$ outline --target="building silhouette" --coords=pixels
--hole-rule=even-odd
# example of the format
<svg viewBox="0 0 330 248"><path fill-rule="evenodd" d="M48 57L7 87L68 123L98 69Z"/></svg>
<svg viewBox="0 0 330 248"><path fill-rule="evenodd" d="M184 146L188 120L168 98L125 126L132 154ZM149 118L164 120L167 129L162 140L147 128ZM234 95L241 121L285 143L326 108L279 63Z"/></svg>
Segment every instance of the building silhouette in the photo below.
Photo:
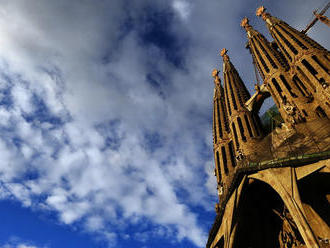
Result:
<svg viewBox="0 0 330 248"><path fill-rule="evenodd" d="M213 146L219 201L215 207L217 215L209 234L206 248L257 248L330 247L330 83L330 53L322 46L302 32L297 30L278 18L274 17L262 6L257 9L256 15L262 17L274 41L269 41L260 33L251 26L247 18L243 18L241 25L247 35L247 48L251 54L253 63L263 82L256 85L256 92L251 96L230 59L225 48L221 52L223 63L223 87L217 69L212 72L215 86L213 100ZM266 112L263 124L258 113L264 101L271 96L277 106ZM322 16L324 21L328 17Z"/></svg>

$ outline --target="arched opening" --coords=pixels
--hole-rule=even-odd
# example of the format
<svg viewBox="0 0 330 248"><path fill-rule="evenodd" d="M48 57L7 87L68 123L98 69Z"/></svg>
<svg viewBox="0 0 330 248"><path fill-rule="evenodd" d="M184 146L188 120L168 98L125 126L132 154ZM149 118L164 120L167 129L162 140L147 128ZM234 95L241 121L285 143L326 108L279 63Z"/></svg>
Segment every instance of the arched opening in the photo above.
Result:
<svg viewBox="0 0 330 248"><path fill-rule="evenodd" d="M258 248L264 248L293 247L293 245L297 245L304 244L297 228L283 202L279 195L267 184L258 180L251 180L250 181L243 193L237 213L234 217L233 223L237 223L237 233L236 233L233 247L238 248L245 248L249 247Z"/></svg>

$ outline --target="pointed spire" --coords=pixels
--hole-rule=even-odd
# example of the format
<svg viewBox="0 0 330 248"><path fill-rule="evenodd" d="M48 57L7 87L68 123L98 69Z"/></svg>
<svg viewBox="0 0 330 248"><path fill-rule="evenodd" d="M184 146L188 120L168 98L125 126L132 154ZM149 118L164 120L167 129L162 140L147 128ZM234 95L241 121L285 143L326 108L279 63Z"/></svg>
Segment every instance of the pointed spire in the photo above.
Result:
<svg viewBox="0 0 330 248"><path fill-rule="evenodd" d="M269 28L279 23L283 22L283 21L273 16L268 12L266 11L267 9L263 6L261 6L257 8L256 12L256 16L261 17L267 24L268 28Z"/></svg>
<svg viewBox="0 0 330 248"><path fill-rule="evenodd" d="M311 90L308 89L308 85L303 85L302 79L292 79L292 75L289 73L290 67L287 61L284 57L283 53L288 54L288 51L283 49L291 36L293 36L292 32L287 31L290 35L288 35L283 31L288 25L282 21L271 16L267 13L265 8L262 6L257 9L257 15L262 16L265 21L266 19L267 26L282 52L277 51L264 36L252 28L247 18L243 18L241 25L248 33L248 46L254 60L257 68L261 75L267 88L274 100L280 112L282 117L285 121L292 120L292 116L285 110L285 106L289 104L294 105L297 113L294 119L294 123L305 121L306 117L309 118L314 115L308 111L309 107L306 105L310 98L310 94ZM286 34L287 36L286 42L278 43ZM288 48L297 51L297 46L288 46ZM303 117L301 113L307 113ZM276 30L280 28L280 31ZM297 39L293 39L295 42Z"/></svg>
<svg viewBox="0 0 330 248"><path fill-rule="evenodd" d="M220 129L229 132L228 121L228 116L225 101L225 96L223 86L221 85L221 81L219 75L220 70L215 69L214 68L212 72L212 76L214 79L215 88L214 91L214 102L215 100L214 107L218 108L219 111L218 114L219 121L221 118L221 122L218 122L219 126ZM222 138L222 132L219 132L220 137Z"/></svg>
<svg viewBox="0 0 330 248"><path fill-rule="evenodd" d="M222 55L223 61L223 73L225 73L232 69L232 67L235 71L235 69L231 62L230 63L230 59L227 53L229 51L225 48L223 48L220 52L221 57Z"/></svg>
<svg viewBox="0 0 330 248"><path fill-rule="evenodd" d="M229 109L228 110L230 116L233 111L234 111L241 108L245 108L244 103L249 99L250 95L234 66L231 62L229 57L227 53L229 51L225 48L223 48L220 53L223 59L223 66L224 82L224 86L226 90L228 93L227 97L232 100L226 100L228 101L227 105Z"/></svg>
<svg viewBox="0 0 330 248"><path fill-rule="evenodd" d="M279 47L282 51L289 61L293 61L293 57L297 55L301 51L315 48L321 50L319 51L327 52L327 50L315 41L302 32L299 31L280 19L271 15L271 14L267 12L265 6L260 6L256 11L256 15L262 18L266 23L270 33Z"/></svg>
<svg viewBox="0 0 330 248"><path fill-rule="evenodd" d="M256 35L261 35L258 31L254 30L252 26L250 25L249 20L247 17L244 17L241 22L240 25L242 27L246 30L248 37L249 38L251 38Z"/></svg>
<svg viewBox="0 0 330 248"><path fill-rule="evenodd" d="M222 193L222 187L224 182L235 165L234 151L233 149L232 142L229 136L230 129L229 128L227 109L226 107L224 90L221 84L221 81L219 75L219 70L215 69L212 72L212 77L214 78L215 90L214 88L213 107L213 144L214 148L215 170L215 175L217 176L219 197Z"/></svg>
<svg viewBox="0 0 330 248"><path fill-rule="evenodd" d="M253 140L262 136L261 130L259 125L258 116L251 112L246 108L245 104L251 96L234 66L231 62L228 55L228 50L224 48L221 50L220 54L223 58L223 65L224 67L223 76L225 92L226 107L227 105L230 127L230 131L236 156L243 157L242 153L243 154L249 154L251 150L251 146L254 146Z"/></svg>
<svg viewBox="0 0 330 248"><path fill-rule="evenodd" d="M263 79L264 79L269 75L273 73L272 70L274 69L283 68L284 70L288 70L289 66L287 62L284 58L282 54L274 48L268 40L259 32L254 29L249 23L249 19L245 17L242 20L240 25L246 30L248 39L248 47L252 55L255 64L257 68Z"/></svg>
<svg viewBox="0 0 330 248"><path fill-rule="evenodd" d="M262 34L257 31L250 25L249 20L247 17L244 17L241 21L240 26L244 28L248 35L248 37L249 39L253 37L254 35L258 35L263 37L262 38L268 42L263 36Z"/></svg>
<svg viewBox="0 0 330 248"><path fill-rule="evenodd" d="M328 57L329 51L307 35L294 28L282 20L272 16L267 12L265 7L261 6L256 11L257 16L261 16L266 23L266 25L270 33L282 54L284 55L290 67L290 75L294 75L287 80L292 81L296 89L294 94L299 96L299 93L304 96L307 106L301 106L301 110L304 114L307 120L318 117L314 114L318 105L321 106L324 111L330 114L330 110L329 105L325 103L330 101L330 96L327 82L329 82L330 78L329 71L330 69ZM297 102L298 99L293 99L292 102ZM287 82L291 85L291 82Z"/></svg>
<svg viewBox="0 0 330 248"><path fill-rule="evenodd" d="M219 98L219 99L224 97L224 90L222 85L221 84L221 80L219 76L219 73L220 71L216 69L213 69L212 74L213 79L214 77L214 82L215 86L214 91L214 98Z"/></svg>

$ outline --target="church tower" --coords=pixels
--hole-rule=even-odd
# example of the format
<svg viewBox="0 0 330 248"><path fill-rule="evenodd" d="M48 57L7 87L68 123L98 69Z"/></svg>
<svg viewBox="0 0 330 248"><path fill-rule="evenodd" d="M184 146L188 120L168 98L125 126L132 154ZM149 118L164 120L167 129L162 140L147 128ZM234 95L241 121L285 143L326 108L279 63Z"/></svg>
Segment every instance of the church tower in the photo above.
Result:
<svg viewBox="0 0 330 248"><path fill-rule="evenodd" d="M231 62L225 48L221 51L221 55L223 58L223 73L226 105L229 118L229 125L232 136L236 156L238 159L242 159L246 156L252 156L254 143L260 138L262 137L262 130L259 118L257 114L250 111L246 108L245 103L250 99L250 95L234 66Z"/></svg>
<svg viewBox="0 0 330 248"><path fill-rule="evenodd" d="M268 29L279 49L285 57L289 64L290 68L290 77L294 84L302 90L309 97L311 102L309 112L315 112L319 118L330 117L330 54L326 49L302 32L295 29L283 21L273 16L267 12L265 7L262 6L257 9L256 14L257 16L261 16L266 23Z"/></svg>
<svg viewBox="0 0 330 248"><path fill-rule="evenodd" d="M230 132L228 120L228 116L226 106L224 90L221 84L219 76L219 72L216 68L212 71L212 75L214 79L215 89L214 87L213 106L213 140L215 167L215 172L217 180L219 199L222 194L225 183L227 178L230 173L234 168L236 166L236 162L233 143L230 137Z"/></svg>
<svg viewBox="0 0 330 248"><path fill-rule="evenodd" d="M265 37L257 31L253 29L249 22L248 18L243 18L240 25L247 31L248 45L247 44L255 64L267 88L275 102L283 119L286 120L293 125L294 124L306 121L306 119L311 119L316 118L314 110L309 106L312 101L312 93L308 91L306 87L302 84L300 80L298 82L292 81L289 72L290 67L286 60L279 51L277 51Z"/></svg>
<svg viewBox="0 0 330 248"><path fill-rule="evenodd" d="M226 48L220 52L223 59L223 88L220 81L218 69L213 71L215 87L213 99L213 138L214 154L219 197L219 201L216 205L216 218L210 230L206 248L263 248L267 247L282 248L324 248L330 246L330 197L329 193L330 171L330 126L329 83L330 56L328 51L303 33L296 30L284 22L265 12L265 8L261 7L257 10L257 14L263 17L275 41L270 42L261 34L252 28L247 18L242 19L241 25L247 33L248 45L253 61L263 80L262 86L257 85L255 94L251 97L237 71L230 60ZM270 95L278 106L279 114L273 107L263 115L263 122L269 133L264 132L257 112L264 101Z"/></svg>

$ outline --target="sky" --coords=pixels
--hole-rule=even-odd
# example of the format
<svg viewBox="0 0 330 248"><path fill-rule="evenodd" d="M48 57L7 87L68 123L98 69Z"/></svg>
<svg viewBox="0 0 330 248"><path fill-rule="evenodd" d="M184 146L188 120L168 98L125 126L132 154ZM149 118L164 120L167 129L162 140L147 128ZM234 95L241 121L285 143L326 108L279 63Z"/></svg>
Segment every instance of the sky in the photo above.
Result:
<svg viewBox="0 0 330 248"><path fill-rule="evenodd" d="M276 1L246 0L53 0L0 0L0 248L29 248L142 247L184 247L195 248L205 246L207 235L215 217L214 206L217 200L212 150L212 106L213 84L211 73L214 68L222 68L219 50L225 48L251 93L256 82L251 56L245 48L246 34L238 24L244 16L250 17L250 24L269 38L263 20L254 16L258 5L265 5L272 14L283 19L295 28L303 29L312 18L312 10L325 6L327 0L280 0ZM308 34L328 49L329 30L319 22ZM267 100L261 112L274 104Z"/></svg>

